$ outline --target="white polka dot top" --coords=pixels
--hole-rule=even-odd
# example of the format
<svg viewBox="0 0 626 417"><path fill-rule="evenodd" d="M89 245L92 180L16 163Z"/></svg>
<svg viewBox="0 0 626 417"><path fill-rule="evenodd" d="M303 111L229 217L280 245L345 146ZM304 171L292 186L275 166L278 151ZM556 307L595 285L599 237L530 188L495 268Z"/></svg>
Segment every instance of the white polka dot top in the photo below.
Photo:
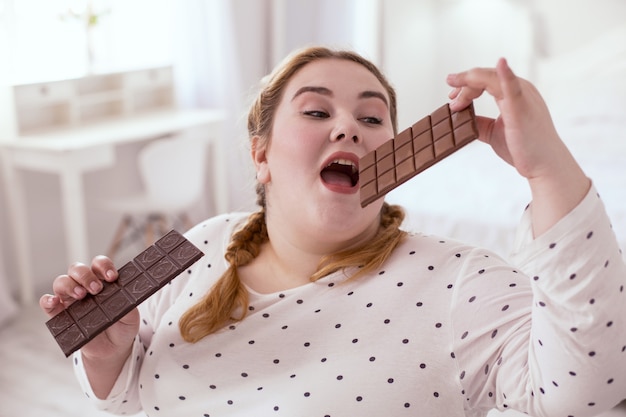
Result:
<svg viewBox="0 0 626 417"><path fill-rule="evenodd" d="M246 221L246 214L222 215L195 226L186 236L206 253L201 260L141 306L142 325L131 356L107 400L96 399L85 376L79 352L74 356L75 370L83 389L98 407L118 414L133 414L141 409L149 417L302 416L309 417L382 416L483 416L491 409L516 409L534 416L573 417L594 415L615 405L626 396L626 268L599 197L593 189L578 207L539 239L531 239L529 213L524 214L514 253L509 264L491 252L439 237L411 233L380 270L356 280L345 280L351 271L339 272L300 287L272 294L251 293L247 318L193 344L182 341L177 323L182 314L202 297L227 268L223 254L234 228Z"/></svg>

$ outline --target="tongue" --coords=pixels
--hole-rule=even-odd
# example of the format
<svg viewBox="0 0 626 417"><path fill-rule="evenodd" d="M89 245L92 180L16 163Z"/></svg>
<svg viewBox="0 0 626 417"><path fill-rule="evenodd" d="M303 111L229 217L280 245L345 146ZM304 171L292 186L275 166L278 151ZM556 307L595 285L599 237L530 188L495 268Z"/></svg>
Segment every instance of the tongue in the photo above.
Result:
<svg viewBox="0 0 626 417"><path fill-rule="evenodd" d="M337 171L331 170L324 170L321 172L321 176L324 182L328 184L345 186L351 188L352 184L351 178L347 175L343 173Z"/></svg>

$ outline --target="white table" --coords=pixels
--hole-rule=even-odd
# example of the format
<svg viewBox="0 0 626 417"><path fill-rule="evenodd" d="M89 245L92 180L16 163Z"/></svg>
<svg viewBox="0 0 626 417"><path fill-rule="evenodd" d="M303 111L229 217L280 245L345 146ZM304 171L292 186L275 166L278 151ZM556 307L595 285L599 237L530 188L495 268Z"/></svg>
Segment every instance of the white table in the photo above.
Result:
<svg viewBox="0 0 626 417"><path fill-rule="evenodd" d="M29 235L29 225L26 208L26 196L24 188L20 183L19 170L23 169L59 175L64 226L68 258L68 265L77 260L87 260L89 255L83 175L87 172L113 166L115 162L115 149L118 145L151 139L193 128L206 129L206 139L210 141L213 159L211 165L215 182L214 199L218 213L227 211L228 191L224 173L226 160L221 139L224 116L222 111L197 109L191 110L174 109L128 118L124 118L68 129L62 129L23 136L9 142L0 143L8 210L16 251L21 300L25 304L33 302L34 293L32 274Z"/></svg>

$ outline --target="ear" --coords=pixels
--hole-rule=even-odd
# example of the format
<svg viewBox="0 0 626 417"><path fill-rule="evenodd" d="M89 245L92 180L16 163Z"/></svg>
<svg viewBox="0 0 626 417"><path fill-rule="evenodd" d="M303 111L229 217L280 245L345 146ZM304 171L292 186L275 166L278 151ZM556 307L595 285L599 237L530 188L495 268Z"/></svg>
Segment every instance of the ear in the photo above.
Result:
<svg viewBox="0 0 626 417"><path fill-rule="evenodd" d="M255 166L256 174L257 181L262 184L266 184L270 182L271 177L268 164L267 157L267 142L258 136L254 136L252 139L251 156Z"/></svg>

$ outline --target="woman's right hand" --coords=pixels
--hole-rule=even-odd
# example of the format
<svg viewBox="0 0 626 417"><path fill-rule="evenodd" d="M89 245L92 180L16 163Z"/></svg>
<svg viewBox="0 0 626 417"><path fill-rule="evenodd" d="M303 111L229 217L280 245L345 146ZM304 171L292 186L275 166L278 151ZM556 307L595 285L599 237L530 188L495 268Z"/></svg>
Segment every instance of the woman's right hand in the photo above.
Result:
<svg viewBox="0 0 626 417"><path fill-rule="evenodd" d="M43 295L39 301L40 307L49 317L53 317L74 302L83 298L89 293L96 294L102 290L104 281L112 282L118 278L118 273L110 258L103 256L96 256L90 266L80 263L71 264L66 275L60 275L53 281L53 291L54 295L48 294ZM131 350L133 341L138 332L140 316L136 308L122 318L81 348L81 352L84 359L102 360L113 359L120 360L127 357Z"/></svg>

